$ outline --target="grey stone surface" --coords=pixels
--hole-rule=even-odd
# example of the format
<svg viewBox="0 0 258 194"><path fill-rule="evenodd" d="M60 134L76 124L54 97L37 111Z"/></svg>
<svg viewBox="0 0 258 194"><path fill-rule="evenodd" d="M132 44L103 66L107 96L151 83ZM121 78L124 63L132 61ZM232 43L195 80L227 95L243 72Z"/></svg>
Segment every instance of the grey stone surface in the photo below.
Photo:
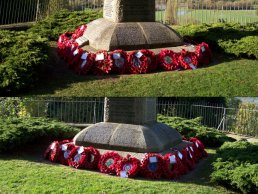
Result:
<svg viewBox="0 0 258 194"><path fill-rule="evenodd" d="M150 49L157 48L168 47L183 46L183 40L181 36L176 32L167 26L157 22L132 22L116 23L103 18L101 18L92 22L88 24L88 27L84 35L89 41L89 46L99 50L106 50L111 51L117 49L129 50L144 49Z"/></svg>
<svg viewBox="0 0 258 194"><path fill-rule="evenodd" d="M173 148L182 142L181 135L175 130L166 125L159 123L155 123L143 125L122 124L118 123L111 123L103 122L91 126L81 131L74 139L75 144L81 146L94 146L98 148L126 151L145 153L155 152L158 153L168 149Z"/></svg>
<svg viewBox="0 0 258 194"><path fill-rule="evenodd" d="M104 18L117 23L122 22L154 22L155 20L155 0L146 0L142 1L138 0L104 0L104 5L103 12Z"/></svg>
<svg viewBox="0 0 258 194"><path fill-rule="evenodd" d="M105 111L104 122L122 123L127 124L133 124L138 125L156 122L156 98L105 98Z"/></svg>

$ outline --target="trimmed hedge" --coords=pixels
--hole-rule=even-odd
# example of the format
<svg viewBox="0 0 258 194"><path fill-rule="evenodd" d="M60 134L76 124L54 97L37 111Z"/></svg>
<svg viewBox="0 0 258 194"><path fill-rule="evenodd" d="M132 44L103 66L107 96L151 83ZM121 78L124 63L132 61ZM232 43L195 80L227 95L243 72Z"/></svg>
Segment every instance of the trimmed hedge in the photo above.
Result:
<svg viewBox="0 0 258 194"><path fill-rule="evenodd" d="M47 53L48 49L47 40L38 35L21 31L20 32L4 30L0 30L0 93L14 92L23 89L33 87L35 83L39 80L39 76L44 70L44 66L48 58Z"/></svg>
<svg viewBox="0 0 258 194"><path fill-rule="evenodd" d="M55 14L39 22L32 27L27 31L35 33L47 38L50 40L56 41L60 35L61 34L65 32L73 31L79 26L83 24L86 24L98 18L102 17L102 12L99 10L92 10L78 11L70 12L67 10L61 10Z"/></svg>
<svg viewBox="0 0 258 194"><path fill-rule="evenodd" d="M227 54L233 55L239 57L247 57L254 58L258 59L258 46L256 43L258 39L258 23L254 23L243 26L239 24L218 23L214 24L189 25L177 28L177 31L187 40L192 40L196 42L206 42L210 45L213 50L220 51Z"/></svg>
<svg viewBox="0 0 258 194"><path fill-rule="evenodd" d="M45 118L16 118L11 117L7 118L0 118L0 153L2 152L11 151L22 146L27 145L31 143L35 143L41 140L47 139L48 140L53 140L72 139L80 130L76 128L67 125L61 122Z"/></svg>
<svg viewBox="0 0 258 194"><path fill-rule="evenodd" d="M178 130L180 134L187 138L195 137L199 139L203 142L205 146L212 147L217 147L221 146L224 142L231 141L235 141L234 139L229 137L213 128L208 127L201 124L201 118L190 119L186 119L178 117L169 117L161 115L158 115L158 121L166 124Z"/></svg>
<svg viewBox="0 0 258 194"><path fill-rule="evenodd" d="M237 189L244 193L258 193L258 159L257 155L258 151L258 143L252 144L246 141L241 141L237 142L231 143L226 143L217 151L216 161L212 163L214 170L211 176L211 181L214 182Z"/></svg>

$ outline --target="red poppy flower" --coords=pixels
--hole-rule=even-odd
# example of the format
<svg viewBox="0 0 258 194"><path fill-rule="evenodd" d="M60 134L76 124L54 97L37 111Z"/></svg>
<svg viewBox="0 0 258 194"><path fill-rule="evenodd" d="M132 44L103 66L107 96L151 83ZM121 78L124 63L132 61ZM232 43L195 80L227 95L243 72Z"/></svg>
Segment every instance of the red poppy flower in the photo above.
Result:
<svg viewBox="0 0 258 194"><path fill-rule="evenodd" d="M193 142L196 146L196 147L199 151L201 153L201 157L207 157L208 155L208 153L207 153L203 144L199 139L195 138L190 138L191 139L189 141Z"/></svg>
<svg viewBox="0 0 258 194"><path fill-rule="evenodd" d="M147 72L151 72L155 71L158 67L158 63L156 55L153 51L144 49L143 49L139 51L145 55L143 56L146 56L148 61L148 65Z"/></svg>
<svg viewBox="0 0 258 194"><path fill-rule="evenodd" d="M99 161L98 166L100 170L100 172L108 174L115 174L116 172L116 166L119 160L120 161L122 158L118 153L114 152L108 152L101 156L101 157Z"/></svg>
<svg viewBox="0 0 258 194"><path fill-rule="evenodd" d="M191 69L193 70L197 68L198 64L198 62L196 54L192 52L187 51L183 49L180 54L179 59L180 64L183 69Z"/></svg>
<svg viewBox="0 0 258 194"><path fill-rule="evenodd" d="M123 160L118 161L116 168L116 170L117 176L118 176L126 178L132 178L136 176L140 170L141 165L140 161L136 158L129 156L131 155L126 155L128 156L122 159Z"/></svg>
<svg viewBox="0 0 258 194"><path fill-rule="evenodd" d="M69 143L60 143L60 152L58 158L59 162L64 165L68 165L68 161L69 155L71 152L75 147L75 145L71 142Z"/></svg>
<svg viewBox="0 0 258 194"><path fill-rule="evenodd" d="M148 69L149 64L148 63L148 58L140 51L134 51L128 54L128 69L127 71L132 74L137 74L146 73Z"/></svg>
<svg viewBox="0 0 258 194"><path fill-rule="evenodd" d="M94 63L93 68L93 70L92 68L94 74L99 75L106 75L110 73L112 66L112 61L110 56L107 51L103 51L105 50L101 51L98 51L96 54Z"/></svg>
<svg viewBox="0 0 258 194"><path fill-rule="evenodd" d="M112 52L111 51L110 56L113 64L112 69L112 73L119 74L124 74L127 68L127 53L124 51L120 50L116 50Z"/></svg>
<svg viewBox="0 0 258 194"><path fill-rule="evenodd" d="M80 75L85 75L89 73L93 66L94 61L95 57L95 54L86 52L84 51L76 61L75 64L75 72Z"/></svg>
<svg viewBox="0 0 258 194"><path fill-rule="evenodd" d="M166 177L170 179L177 178L181 175L183 174L181 166L182 166L181 160L178 158L177 154L173 153L174 154L169 153L171 154L166 154L163 158L164 162L163 169L163 173L165 176Z"/></svg>
<svg viewBox="0 0 258 194"><path fill-rule="evenodd" d="M143 177L153 179L157 179L161 178L161 177L163 173L163 159L161 155L159 154L146 154L142 162L141 167L141 174Z"/></svg>
<svg viewBox="0 0 258 194"><path fill-rule="evenodd" d="M76 29L72 36L73 39L75 40L80 37L83 36L83 35L87 28L87 25L82 25Z"/></svg>
<svg viewBox="0 0 258 194"><path fill-rule="evenodd" d="M211 63L212 61L212 53L210 49L208 44L204 42L202 42L202 43L196 46L196 50L195 52L197 56L198 60L199 63L203 65L207 65Z"/></svg>
<svg viewBox="0 0 258 194"><path fill-rule="evenodd" d="M172 51L173 50L163 49L159 54L159 61L162 69L167 70L165 71L169 71L178 70L180 68L179 61L179 54Z"/></svg>

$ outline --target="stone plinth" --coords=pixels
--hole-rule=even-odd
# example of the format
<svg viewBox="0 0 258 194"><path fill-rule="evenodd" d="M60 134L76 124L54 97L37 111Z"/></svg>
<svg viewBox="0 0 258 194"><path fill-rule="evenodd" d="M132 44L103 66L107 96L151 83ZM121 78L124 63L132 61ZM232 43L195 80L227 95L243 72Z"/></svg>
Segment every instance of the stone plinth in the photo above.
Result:
<svg viewBox="0 0 258 194"><path fill-rule="evenodd" d="M110 51L118 49L128 50L145 49L149 49L167 47L172 47L179 46L183 45L183 40L179 34L175 31L169 27L157 22L134 22L116 23L103 18L101 18L92 22L88 24L88 27L84 35L89 41L90 46L98 50L106 50Z"/></svg>
<svg viewBox="0 0 258 194"><path fill-rule="evenodd" d="M81 131L74 139L75 144L81 146L94 146L98 148L124 151L143 152L141 153L152 152L161 152L165 150L168 150L181 143L182 141L181 135L174 129L164 124L156 122L156 98L105 98L105 114L104 118L105 122L95 124Z"/></svg>
<svg viewBox="0 0 258 194"><path fill-rule="evenodd" d="M94 21L88 24L87 30L83 36L89 41L89 47L98 50L103 50L112 51L117 49L130 50L145 49L149 49L167 47L172 47L179 46L183 45L183 40L181 36L169 27L155 21L155 0L104 0L103 18Z"/></svg>

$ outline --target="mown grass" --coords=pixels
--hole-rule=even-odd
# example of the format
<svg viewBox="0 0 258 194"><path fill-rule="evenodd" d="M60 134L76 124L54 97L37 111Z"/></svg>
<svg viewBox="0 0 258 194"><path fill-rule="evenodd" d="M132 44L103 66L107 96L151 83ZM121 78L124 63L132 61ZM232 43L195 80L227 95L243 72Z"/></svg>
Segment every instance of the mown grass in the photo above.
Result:
<svg viewBox="0 0 258 194"><path fill-rule="evenodd" d="M220 21L223 20L226 22L239 23L243 24L248 23L257 22L258 18L256 14L256 10L201 10L203 9L197 10L189 10L182 8L181 7L178 11L178 16L177 20L179 24L184 25L188 24L189 23L215 23ZM156 14L156 20L160 21L165 19L164 18L165 12L163 11L157 11Z"/></svg>
<svg viewBox="0 0 258 194"><path fill-rule="evenodd" d="M79 76L69 70L65 64L57 59L51 65L50 70L46 77L37 88L32 91L24 91L24 94L29 95L40 95L63 96L253 96L257 95L258 63L256 60L240 59L231 59L226 56L214 56L215 62L209 66L204 67L194 71L168 72L159 72L143 75L112 75L100 77L91 75L85 76Z"/></svg>
<svg viewBox="0 0 258 194"><path fill-rule="evenodd" d="M216 152L214 149L208 149L210 156L199 164L195 170L177 181L161 180L156 181L140 179L122 179L117 177L84 170L77 170L61 165L49 163L42 159L41 153L44 150L40 149L35 152L32 151L3 156L0 157L0 170L1 174L0 179L0 193L70 193L233 193L223 188L215 186L209 183L209 176L211 172L211 162Z"/></svg>

